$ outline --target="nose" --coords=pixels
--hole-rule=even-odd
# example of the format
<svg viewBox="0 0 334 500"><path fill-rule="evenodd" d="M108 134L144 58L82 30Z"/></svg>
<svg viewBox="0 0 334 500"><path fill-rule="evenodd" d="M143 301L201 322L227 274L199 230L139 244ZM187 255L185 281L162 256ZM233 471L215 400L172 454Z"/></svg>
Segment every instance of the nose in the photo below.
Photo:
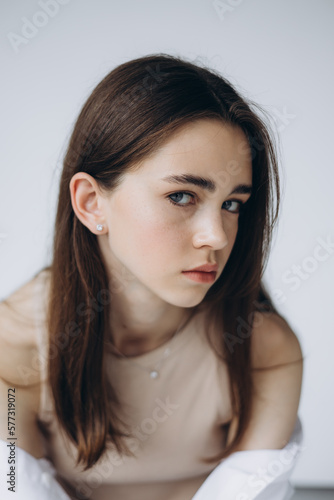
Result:
<svg viewBox="0 0 334 500"><path fill-rule="evenodd" d="M217 214L207 213L202 215L197 223L197 225L193 235L193 245L195 248L199 248L203 246L208 246L215 250L220 250L228 245L228 241L226 233L224 230L222 217L221 213Z"/></svg>

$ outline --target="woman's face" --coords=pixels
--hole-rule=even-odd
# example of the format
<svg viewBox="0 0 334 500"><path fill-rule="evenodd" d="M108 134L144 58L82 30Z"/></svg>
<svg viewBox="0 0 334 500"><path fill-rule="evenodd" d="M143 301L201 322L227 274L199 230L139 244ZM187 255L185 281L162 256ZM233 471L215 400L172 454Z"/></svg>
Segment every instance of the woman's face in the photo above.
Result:
<svg viewBox="0 0 334 500"><path fill-rule="evenodd" d="M152 293L168 303L182 307L193 307L201 302L209 289L222 273L234 244L238 228L238 212L242 204L249 199L252 180L251 154L246 137L241 129L225 125L217 120L197 120L183 127L152 156L144 161L136 171L126 173L119 187L102 200L103 213L108 233L97 238L117 292L116 282L124 293L141 290ZM188 274L184 272L208 263L217 265L217 272ZM243 185L233 194L238 185Z"/></svg>

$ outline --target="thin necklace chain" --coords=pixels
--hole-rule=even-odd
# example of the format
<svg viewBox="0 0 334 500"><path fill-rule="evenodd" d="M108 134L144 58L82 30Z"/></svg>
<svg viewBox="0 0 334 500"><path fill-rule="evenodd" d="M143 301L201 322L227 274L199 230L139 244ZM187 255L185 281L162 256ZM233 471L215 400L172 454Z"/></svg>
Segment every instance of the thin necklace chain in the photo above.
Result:
<svg viewBox="0 0 334 500"><path fill-rule="evenodd" d="M183 325L181 324L179 327L174 333L171 338L167 341L168 345L164 350L162 356L158 362L151 368L145 367L136 361L131 359L131 357L125 355L121 352L112 344L110 344L111 348L118 354L129 361L130 363L147 372L151 379L155 379L159 378L160 374L160 368L165 359L168 357L171 352L171 346L173 341L176 337L179 332L186 326L193 315L194 310L189 317Z"/></svg>

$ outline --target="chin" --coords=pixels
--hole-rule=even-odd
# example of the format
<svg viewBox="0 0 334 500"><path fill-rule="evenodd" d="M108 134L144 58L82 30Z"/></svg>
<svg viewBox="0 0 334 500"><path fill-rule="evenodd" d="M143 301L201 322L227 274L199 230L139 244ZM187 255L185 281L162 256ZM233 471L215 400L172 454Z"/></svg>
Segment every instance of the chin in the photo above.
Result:
<svg viewBox="0 0 334 500"><path fill-rule="evenodd" d="M188 293L183 291L178 293L167 295L169 296L162 297L165 301L172 305L179 307L185 308L189 308L194 307L200 304L203 300L207 292Z"/></svg>

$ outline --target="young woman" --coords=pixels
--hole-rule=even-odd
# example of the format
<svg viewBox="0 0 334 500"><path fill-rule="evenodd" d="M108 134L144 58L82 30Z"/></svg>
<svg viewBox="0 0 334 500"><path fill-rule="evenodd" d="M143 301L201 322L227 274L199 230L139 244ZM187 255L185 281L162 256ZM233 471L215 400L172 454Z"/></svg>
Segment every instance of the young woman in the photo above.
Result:
<svg viewBox="0 0 334 500"><path fill-rule="evenodd" d="M207 481L216 467L240 452L284 450L296 426L302 376L302 353L298 339L287 322L274 307L261 282L278 213L279 183L275 150L268 128L255 112L253 103L247 103L220 74L176 57L158 54L133 60L117 67L100 82L85 104L76 123L63 164L51 264L1 304L1 387L5 410L9 388L16 389L16 452L22 454L17 479L19 487L26 470L39 470L51 498L128 499L190 500ZM218 498L228 498L228 479L214 488ZM3 415L1 440L8 440L7 415ZM28 494L32 474L25 479Z"/></svg>

